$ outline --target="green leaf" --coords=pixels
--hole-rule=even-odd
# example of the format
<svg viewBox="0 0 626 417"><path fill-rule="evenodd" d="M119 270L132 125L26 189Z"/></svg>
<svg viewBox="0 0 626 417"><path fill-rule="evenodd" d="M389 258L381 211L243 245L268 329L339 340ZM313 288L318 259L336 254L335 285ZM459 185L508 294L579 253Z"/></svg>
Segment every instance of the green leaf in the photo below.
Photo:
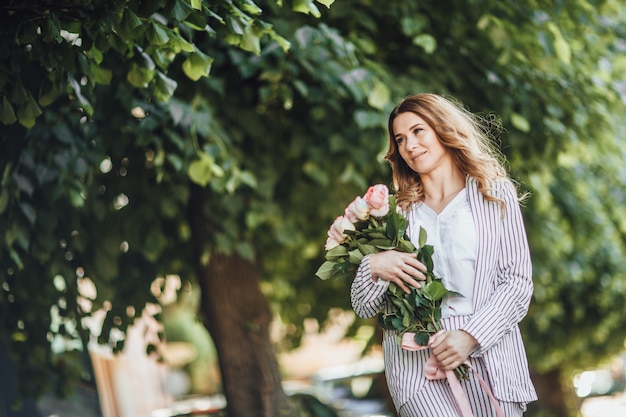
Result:
<svg viewBox="0 0 626 417"><path fill-rule="evenodd" d="M313 180L319 184L327 184L330 180L328 176L328 172L317 164L311 161L307 161L302 168L305 174Z"/></svg>
<svg viewBox="0 0 626 417"><path fill-rule="evenodd" d="M321 13L315 5L312 0L294 0L292 7L294 11L305 14L310 14L317 18L321 17Z"/></svg>
<svg viewBox="0 0 626 417"><path fill-rule="evenodd" d="M171 30L162 26L162 25L156 22L152 22L146 34L146 36L152 45L160 46L166 44L170 39L168 32L171 32Z"/></svg>
<svg viewBox="0 0 626 417"><path fill-rule="evenodd" d="M398 235L398 225L396 220L395 222L393 217L392 219L386 223L386 234L388 238L395 241Z"/></svg>
<svg viewBox="0 0 626 417"><path fill-rule="evenodd" d="M424 307L429 308L433 306L433 303L425 297L424 296L421 291L415 291L414 301L416 307Z"/></svg>
<svg viewBox="0 0 626 417"><path fill-rule="evenodd" d="M191 0L191 7L197 10L202 10L202 0Z"/></svg>
<svg viewBox="0 0 626 417"><path fill-rule="evenodd" d="M0 214L3 214L6 209L8 205L9 199L9 191L7 187L2 187L0 193Z"/></svg>
<svg viewBox="0 0 626 417"><path fill-rule="evenodd" d="M410 240L403 239L398 242L397 249L398 250L402 252L404 252L411 253L416 251L416 247L414 245Z"/></svg>
<svg viewBox="0 0 626 417"><path fill-rule="evenodd" d="M130 84L138 88L146 88L154 77L156 71L146 68L142 67L135 63L133 63L130 70L127 75L127 79Z"/></svg>
<svg viewBox="0 0 626 417"><path fill-rule="evenodd" d="M405 311L402 318L402 324L403 328L407 328L410 326L411 322L411 317L408 311Z"/></svg>
<svg viewBox="0 0 626 417"><path fill-rule="evenodd" d="M98 64L102 63L103 59L103 51L97 48L95 44L94 44L88 53L96 64Z"/></svg>
<svg viewBox="0 0 626 417"><path fill-rule="evenodd" d="M358 249L356 250L349 251L349 262L356 265L359 265L364 256L362 252Z"/></svg>
<svg viewBox="0 0 626 417"><path fill-rule="evenodd" d="M556 54L559 60L568 65L572 64L571 63L571 50L568 42L564 38L558 26L554 22L550 22L547 24L549 31L553 34L554 38L554 46Z"/></svg>
<svg viewBox="0 0 626 417"><path fill-rule="evenodd" d="M246 185L252 188L256 188L258 186L258 182L256 177L253 172L247 171L242 171L237 175L241 182L241 183Z"/></svg>
<svg viewBox="0 0 626 417"><path fill-rule="evenodd" d="M387 239L387 236L381 228L377 228L373 229L372 228L369 228L362 230L362 235L367 237L368 240L381 239ZM359 226L360 222L357 226L358 228Z"/></svg>
<svg viewBox="0 0 626 417"><path fill-rule="evenodd" d="M319 3L325 6L330 9L331 5L333 4L335 0L315 0Z"/></svg>
<svg viewBox="0 0 626 417"><path fill-rule="evenodd" d="M254 15L259 15L262 13L262 9L251 0L246 0L246 1L241 7L246 13Z"/></svg>
<svg viewBox="0 0 626 417"><path fill-rule="evenodd" d="M53 42L60 43L64 40L60 34L60 28L57 19L50 17L46 18L41 26L41 33L43 38L45 42Z"/></svg>
<svg viewBox="0 0 626 417"><path fill-rule="evenodd" d="M437 44L436 40L432 35L426 34L421 34L413 38L412 43L417 46L419 46L428 54L432 54L437 48Z"/></svg>
<svg viewBox="0 0 626 417"><path fill-rule="evenodd" d="M0 106L0 122L6 125L16 123L17 119L13 107L5 95L2 100L2 104Z"/></svg>
<svg viewBox="0 0 626 417"><path fill-rule="evenodd" d="M335 263L330 261L325 261L318 269L315 275L321 279L326 280L332 277Z"/></svg>
<svg viewBox="0 0 626 417"><path fill-rule="evenodd" d="M378 251L376 247L370 244L365 244L357 243L357 247L358 247L360 251L364 256L378 252Z"/></svg>
<svg viewBox="0 0 626 417"><path fill-rule="evenodd" d="M423 294L429 299L436 302L440 300L447 294L447 290L441 282L437 281L432 281L424 286L422 289Z"/></svg>
<svg viewBox="0 0 626 417"><path fill-rule="evenodd" d="M139 16L147 18L153 15L161 6L163 0L143 0L139 3L139 7L137 11Z"/></svg>
<svg viewBox="0 0 626 417"><path fill-rule="evenodd" d="M19 207L26 218L31 225L34 225L37 217L35 208L30 204L28 203L23 202L19 204Z"/></svg>
<svg viewBox="0 0 626 417"><path fill-rule="evenodd" d="M28 95L28 100L19 107L18 113L18 117L19 123L26 127L30 129L34 126L36 118L40 116L42 112L39 106L35 100L29 92Z"/></svg>
<svg viewBox="0 0 626 417"><path fill-rule="evenodd" d="M392 245L388 245L388 241L385 241L385 244L376 244L378 243L374 241L370 242L378 249L381 251L393 250L396 249L396 246Z"/></svg>
<svg viewBox="0 0 626 417"><path fill-rule="evenodd" d="M354 116L353 117L355 122L359 128L364 129L375 128L379 127L383 125L381 117L381 113L377 111L371 111L359 110L354 112Z"/></svg>
<svg viewBox="0 0 626 417"><path fill-rule="evenodd" d="M35 188L30 178L17 172L13 174L13 179L19 190L24 193L30 197L32 197Z"/></svg>
<svg viewBox="0 0 626 417"><path fill-rule="evenodd" d="M173 6L170 11L172 17L177 20L183 22L189 15L189 14L193 12L193 8L186 1L180 0L172 0Z"/></svg>
<svg viewBox="0 0 626 417"><path fill-rule="evenodd" d="M348 251L346 247L342 245L339 245L328 251L327 252L325 258L330 261L335 261L341 258L347 257L348 255Z"/></svg>
<svg viewBox="0 0 626 417"><path fill-rule="evenodd" d="M260 55L261 50L260 45L261 36L263 35L263 31L257 31L252 25L248 25L245 29L242 36L240 46L244 50L252 52L256 55Z"/></svg>
<svg viewBox="0 0 626 417"><path fill-rule="evenodd" d="M82 25L80 21L74 20L72 21L66 21L62 22L61 27L63 29L67 31L68 32L76 34L80 33Z"/></svg>
<svg viewBox="0 0 626 417"><path fill-rule="evenodd" d="M208 77L214 59L199 51L196 51L191 54L183 63L182 67L187 77L194 81L198 80L202 77Z"/></svg>
<svg viewBox="0 0 626 417"><path fill-rule="evenodd" d="M530 130L530 124L526 118L520 114L516 113L512 113L511 116L511 122L514 127L521 131L527 134Z"/></svg>
<svg viewBox="0 0 626 417"><path fill-rule="evenodd" d="M191 163L188 169L188 175L191 180L197 184L204 187L209 183L213 176L213 167L215 164L213 157L204 153L200 153L199 158Z"/></svg>
<svg viewBox="0 0 626 417"><path fill-rule="evenodd" d="M83 198L81 190L77 189L72 189L68 191L68 193L69 199L72 205L73 206L77 208L83 207L85 203L85 199Z"/></svg>
<svg viewBox="0 0 626 417"><path fill-rule="evenodd" d="M395 329L392 324L392 320L393 316L387 315L380 313L379 313L377 317L378 318L378 322L381 327L382 328L388 330L395 330Z"/></svg>
<svg viewBox="0 0 626 417"><path fill-rule="evenodd" d="M96 63L91 62L90 66L92 75L93 75L94 81L96 83L104 85L110 85L112 78L112 71L99 65L94 64ZM41 104L41 97L40 102Z"/></svg>
<svg viewBox="0 0 626 417"><path fill-rule="evenodd" d="M11 258L14 262L19 270L22 270L24 267L23 260L22 262L21 258L17 252L12 247L9 252L10 252L10 256Z"/></svg>
<svg viewBox="0 0 626 417"><path fill-rule="evenodd" d="M249 261L253 261L255 257L255 251L253 245L249 242L238 242L235 246L235 251L241 258Z"/></svg>
<svg viewBox="0 0 626 417"><path fill-rule="evenodd" d="M154 61L150 55L143 51L142 51L137 55L137 59L138 65L149 70L153 70L155 69L155 65Z"/></svg>
<svg viewBox="0 0 626 417"><path fill-rule="evenodd" d="M161 101L166 101L170 99L177 87L177 82L172 79L167 77L166 75L159 71L155 74L157 75L155 84L154 93L156 100Z"/></svg>
<svg viewBox="0 0 626 417"><path fill-rule="evenodd" d="M433 250L433 246L429 245L425 245L419 249L418 256L418 260L423 263L426 267L428 271L432 271L434 266L432 258Z"/></svg>
<svg viewBox="0 0 626 417"><path fill-rule="evenodd" d="M291 44L288 40L272 31L271 34L271 39L275 41L276 41L283 51L283 52L287 52L290 48ZM298 83L298 81L294 81L294 83Z"/></svg>
<svg viewBox="0 0 626 417"><path fill-rule="evenodd" d="M177 53L181 51L188 52L192 52L196 51L194 45L183 38L175 32L170 32L170 41L168 45L171 48Z"/></svg>
<svg viewBox="0 0 626 417"><path fill-rule="evenodd" d="M400 287L396 284L392 282L390 282L388 288L389 292L397 297L399 297L403 296L404 293Z"/></svg>
<svg viewBox="0 0 626 417"><path fill-rule="evenodd" d="M399 317L393 317L391 320L391 324L393 328L399 331L402 331L404 328L403 323L403 319Z"/></svg>
<svg viewBox="0 0 626 417"><path fill-rule="evenodd" d="M385 109L389 103L391 99L391 94L386 84L377 79L375 82L374 87L370 92L368 96L368 104L372 107L381 110Z"/></svg>
<svg viewBox="0 0 626 417"><path fill-rule="evenodd" d="M127 6L124 10L123 16L119 27L117 31L120 37L127 41L137 38L144 31L144 27L140 18Z"/></svg>
<svg viewBox="0 0 626 417"><path fill-rule="evenodd" d="M420 248L424 247L425 243L426 245L427 238L427 234L426 230L422 227L420 227L419 234L418 243Z"/></svg>
<svg viewBox="0 0 626 417"><path fill-rule="evenodd" d="M414 342L420 346L428 346L428 343L430 338L430 334L426 332L417 332L414 337Z"/></svg>
<svg viewBox="0 0 626 417"><path fill-rule="evenodd" d="M23 85L21 78L17 78L9 95L10 102L19 105L26 102L28 99L28 94L26 90Z"/></svg>
<svg viewBox="0 0 626 417"><path fill-rule="evenodd" d="M50 80L46 78L42 81L38 102L40 106L45 107L53 103L59 95L59 92L57 86L53 84Z"/></svg>

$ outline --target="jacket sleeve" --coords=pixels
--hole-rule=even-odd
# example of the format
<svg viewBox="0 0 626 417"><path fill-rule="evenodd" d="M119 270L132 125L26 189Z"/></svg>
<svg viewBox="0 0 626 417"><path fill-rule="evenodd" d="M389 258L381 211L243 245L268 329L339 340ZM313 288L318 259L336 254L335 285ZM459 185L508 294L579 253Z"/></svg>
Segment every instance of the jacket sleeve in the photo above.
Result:
<svg viewBox="0 0 626 417"><path fill-rule="evenodd" d="M497 244L497 257L494 265L496 274L493 291L487 302L480 306L469 321L462 328L476 338L480 346L473 355L481 355L496 344L505 335L514 329L527 313L533 292L532 271L532 266L526 233L519 203L513 185L508 182L502 182L500 194L505 203L505 209L504 216L498 215L498 221L502 222ZM497 229L494 224L489 224L492 228Z"/></svg>
<svg viewBox="0 0 626 417"><path fill-rule="evenodd" d="M351 286L351 301L353 309L358 316L362 318L369 318L375 316L382 308L384 304L384 295L389 283L381 279L377 280L372 279L369 261L371 255L367 255L362 259L354 279Z"/></svg>

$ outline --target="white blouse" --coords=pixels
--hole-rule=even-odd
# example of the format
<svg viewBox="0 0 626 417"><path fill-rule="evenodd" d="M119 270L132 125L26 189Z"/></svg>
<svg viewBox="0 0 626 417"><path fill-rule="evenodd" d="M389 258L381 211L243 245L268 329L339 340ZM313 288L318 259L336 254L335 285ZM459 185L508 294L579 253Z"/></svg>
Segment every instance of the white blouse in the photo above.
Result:
<svg viewBox="0 0 626 417"><path fill-rule="evenodd" d="M445 207L439 214L423 203L413 205L407 214L409 222L408 233L413 243L418 244L420 226L424 228L427 233L427 244L432 245L434 249L433 261L434 265L433 274L441 279L445 287L462 295L446 297L442 304L442 317L446 318L451 316L468 315L472 313L474 280L477 251L477 233L467 196L467 191L464 187Z"/></svg>

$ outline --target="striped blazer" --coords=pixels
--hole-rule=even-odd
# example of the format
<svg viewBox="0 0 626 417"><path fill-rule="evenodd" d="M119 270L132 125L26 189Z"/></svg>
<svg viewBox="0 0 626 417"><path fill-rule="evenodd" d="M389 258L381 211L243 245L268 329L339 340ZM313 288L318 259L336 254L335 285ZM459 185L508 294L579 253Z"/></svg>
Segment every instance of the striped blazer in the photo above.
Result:
<svg viewBox="0 0 626 417"><path fill-rule="evenodd" d="M443 327L449 330L463 329L477 339L479 345L471 356L483 360L489 375L494 396L501 401L527 403L538 399L529 374L527 359L518 324L527 313L533 290L531 260L523 221L515 189L508 180L495 181L491 193L506 202L503 216L500 203L487 201L479 191L477 182L468 176L466 184L469 203L476 226L478 239L473 296L473 314L465 316L455 316L442 320ZM397 340L397 332L384 330L383 345L387 382L396 407L400 408L425 382L423 366L430 353L426 350L415 352L402 350ZM352 284L351 300L354 311L361 317L374 317L382 308L386 308L384 296L389 282L381 280L372 280L368 256L363 259Z"/></svg>

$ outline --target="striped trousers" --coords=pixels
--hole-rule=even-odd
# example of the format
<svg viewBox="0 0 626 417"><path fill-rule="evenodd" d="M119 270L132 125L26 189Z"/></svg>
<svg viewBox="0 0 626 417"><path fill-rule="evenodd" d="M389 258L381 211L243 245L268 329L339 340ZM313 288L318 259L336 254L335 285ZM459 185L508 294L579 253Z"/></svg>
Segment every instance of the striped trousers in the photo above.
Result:
<svg viewBox="0 0 626 417"><path fill-rule="evenodd" d="M439 380L427 381L417 393L406 403L402 405L398 411L400 417L461 417L461 411L446 379ZM468 398L474 417L495 417L496 413L494 408L474 373L476 372L491 386L488 375L485 371L481 360L469 359L474 370L470 372L470 380L460 382ZM500 406L504 413L504 417L521 417L526 409L526 404L499 401Z"/></svg>

